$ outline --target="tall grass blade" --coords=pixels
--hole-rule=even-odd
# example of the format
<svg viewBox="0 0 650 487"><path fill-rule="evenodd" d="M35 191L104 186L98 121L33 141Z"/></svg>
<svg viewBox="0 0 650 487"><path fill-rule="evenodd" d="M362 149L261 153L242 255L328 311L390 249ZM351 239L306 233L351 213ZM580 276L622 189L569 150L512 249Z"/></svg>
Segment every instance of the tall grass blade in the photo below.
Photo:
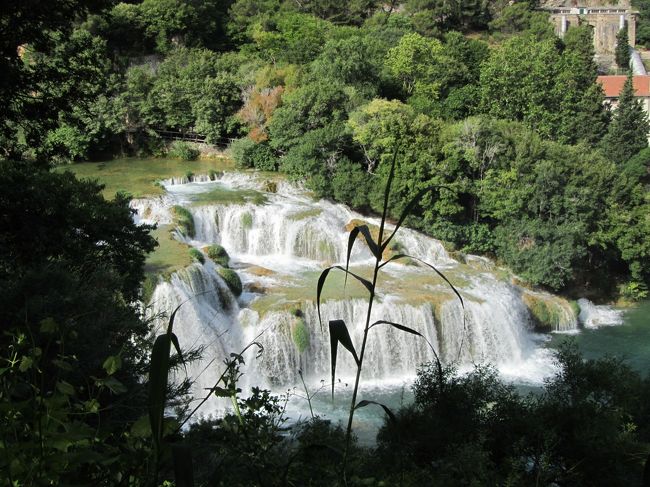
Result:
<svg viewBox="0 0 650 487"><path fill-rule="evenodd" d="M150 424L153 438L156 449L159 449L163 433L163 424L165 407L171 343L170 335L165 334L157 337L154 343L151 356L149 376L149 391L148 404Z"/></svg>
<svg viewBox="0 0 650 487"><path fill-rule="evenodd" d="M412 212L415 207L420 201L424 195L437 189L445 189L450 190L450 188L443 186L438 186L434 187L431 187L424 189L417 193L415 197L410 200L410 201L404 209L392 233L385 241L381 243L381 251L383 252L394 237L399 228L401 227L405 220Z"/></svg>
<svg viewBox="0 0 650 487"><path fill-rule="evenodd" d="M357 279L371 294L373 289L372 283L366 279L352 272L341 266L337 265L324 269L319 277L317 285L317 307L319 322L322 331L322 321L320 307L322 290L326 281L327 277L332 269L336 269L341 270L346 273L346 276L349 275Z"/></svg>
<svg viewBox="0 0 650 487"><path fill-rule="evenodd" d="M378 258L381 255L378 243L374 241L370 233L369 227L366 225L355 226L350 232L346 258L346 267L345 265L346 274L344 282L344 288L347 283L347 272L349 268L350 257L354 245L360 232L363 235L370 250L373 255Z"/></svg>
<svg viewBox="0 0 650 487"><path fill-rule="evenodd" d="M417 261L425 265L433 270L440 277L446 282L458 298L464 310L464 302L462 297L458 291L453 284L449 281L447 277L434 266L419 258L406 254L396 254L387 261L381 264L380 268L391 262L404 258L409 258Z"/></svg>
<svg viewBox="0 0 650 487"><path fill-rule="evenodd" d="M337 359L338 345L340 343L351 353L358 367L359 364L359 359L351 339L347 326L343 320L331 320L329 323L330 338L331 354L331 365L332 387L332 400L334 397L335 375Z"/></svg>
<svg viewBox="0 0 650 487"><path fill-rule="evenodd" d="M378 243L380 247L382 253L386 247L383 243L383 238L385 226L385 222L387 217L389 197L392 184L394 177L397 157L399 149L399 146L396 146L394 152L388 179L387 182L384 195L384 200L382 216L378 238Z"/></svg>
<svg viewBox="0 0 650 487"><path fill-rule="evenodd" d="M434 355L435 359L439 362L439 358L437 353L435 349L431 343L424 335L417 331L403 325L393 322L382 320L378 320L380 321L375 322L369 326L369 329L375 326L382 324L386 324L396 328L400 330L411 334L416 335L424 339L427 344L428 344Z"/></svg>
<svg viewBox="0 0 650 487"><path fill-rule="evenodd" d="M383 408L385 412L393 422L397 420L393 412L385 405L375 401L367 400L362 400L353 408L356 410L365 407L369 405L377 405Z"/></svg>

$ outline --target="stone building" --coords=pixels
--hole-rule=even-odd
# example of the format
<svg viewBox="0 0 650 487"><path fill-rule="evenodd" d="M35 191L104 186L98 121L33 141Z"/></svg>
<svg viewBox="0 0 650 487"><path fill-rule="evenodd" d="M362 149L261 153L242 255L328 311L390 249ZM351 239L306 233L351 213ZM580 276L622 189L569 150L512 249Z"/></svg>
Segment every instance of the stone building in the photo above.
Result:
<svg viewBox="0 0 650 487"><path fill-rule="evenodd" d="M632 9L629 0L610 1L582 0L549 0L541 2L540 7L550 13L557 35L562 37L570 26L589 24L594 28L594 46L597 55L606 55L615 53L616 43L616 35L622 28L627 28L630 45L634 48L636 32L636 19L638 12Z"/></svg>

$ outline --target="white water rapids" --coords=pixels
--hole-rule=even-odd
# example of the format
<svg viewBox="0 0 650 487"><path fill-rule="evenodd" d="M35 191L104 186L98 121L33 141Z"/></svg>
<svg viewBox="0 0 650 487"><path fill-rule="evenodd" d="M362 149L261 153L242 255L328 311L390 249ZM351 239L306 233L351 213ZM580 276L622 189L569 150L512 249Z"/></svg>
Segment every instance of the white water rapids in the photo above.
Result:
<svg viewBox="0 0 650 487"><path fill-rule="evenodd" d="M204 346L203 359L189 366L189 375L196 381L195 394L202 397L223 370L223 360L232 352L239 352L255 337L265 348L259 359L250 351L241 387L256 385L282 391L299 383L299 369L311 385L330 380L330 348L327 320L342 319L348 325L355 347L360 348L367 306L362 289L350 282L344 293L341 278L331 273L332 284L324 289L322 306L323 330L319 324L316 306L316 283L321 269L337 263L344 263L350 222L357 219L376 226L378 220L364 217L341 205L311 199L306 193L282 181L271 184L250 174L226 173L214 181L198 177L195 182L167 181L165 196L132 201L138 222L172 224L171 206L180 205L191 211L196 231L191 239L177 232L175 237L200 250L213 243L225 247L231 258L230 267L238 272L244 285L244 293L237 299L219 275L219 266L208 259L159 280L150 302L150 311L165 327L168 314L182 303L173 326L183 349ZM440 242L403 227L397 234L398 250L426 261L445 273L464 298L465 310L447 284L426 267L396 263L386 266L371 319L396 322L417 330L432 344L444 363L455 361L462 367L484 362L493 363L505 377L524 382L539 382L554 370L550 352L541 345L546 336L534 332L534 322L523 295L559 308L555 332L578 329L578 318L565 300L541 293L532 293L512 283L509 275L482 257L450 255ZM394 384L413 378L418 365L434 358L426 340L383 324L371 329L362 377L364 384ZM619 320L615 311L581 300L580 305L587 326L595 326L599 320L609 322ZM360 240L351 255L356 273L370 270L371 254ZM338 377L347 382L354 376L354 361L345 349L339 346ZM205 412L214 411L218 406L210 406ZM260 198L250 197L254 190Z"/></svg>

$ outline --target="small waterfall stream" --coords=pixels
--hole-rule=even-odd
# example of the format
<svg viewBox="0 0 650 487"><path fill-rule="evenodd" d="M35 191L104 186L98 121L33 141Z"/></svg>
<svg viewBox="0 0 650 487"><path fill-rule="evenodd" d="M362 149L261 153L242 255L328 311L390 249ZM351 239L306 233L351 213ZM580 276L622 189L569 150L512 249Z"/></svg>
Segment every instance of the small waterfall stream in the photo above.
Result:
<svg viewBox="0 0 650 487"><path fill-rule="evenodd" d="M226 173L213 180L197 177L194 182L167 181L165 196L132 201L138 222L170 224L174 219L170 208L178 204L191 211L195 229L194 236L175 235L198 250L215 243L225 247L231 258L230 267L238 272L244 285L244 293L237 299L219 274L219 266L208 258L159 281L151 300L150 312L163 327L170 312L182 303L175 320L175 329L183 349L204 346L204 359L193 363L188 373L196 380L196 395L212 385L221 371L223 359L257 337L265 351L258 360L248 356L245 383L283 390L297 383L299 369L313 383L330 378L329 335L319 324L315 301L317 276L325 266L344 262L350 225L354 220L376 225L378 220L364 217L343 206L324 201L313 201L296 188L283 182L274 185L275 192L264 192L265 182L246 174ZM540 335L535 333L530 302L544 300L544 306L559 307L555 331L577 329L578 321L566 300L531 294L493 271L494 267L487 259L469 256L459 263L447 252L441 242L405 228L396 237L399 249L435 265L447 275L466 301L464 312L450 288L431 272L416 265L390 264L371 319L401 323L422 333L445 362L458 361L461 366L484 362L494 363L503 373L524 380L538 381L553 370L548 351L539 347ZM413 377L418 365L434 357L425 340L381 324L371 331L364 368L364 381L387 382ZM336 280L323 294L322 316L325 329L329 319L344 319L356 346L360 346L367 304L357 288L342 289L342 280ZM358 241L351 258L361 273L368 269L372 254ZM352 378L355 364L343 349L336 373L344 381ZM255 202L239 196L237 192L260 192L264 197ZM218 195L213 202L208 195Z"/></svg>

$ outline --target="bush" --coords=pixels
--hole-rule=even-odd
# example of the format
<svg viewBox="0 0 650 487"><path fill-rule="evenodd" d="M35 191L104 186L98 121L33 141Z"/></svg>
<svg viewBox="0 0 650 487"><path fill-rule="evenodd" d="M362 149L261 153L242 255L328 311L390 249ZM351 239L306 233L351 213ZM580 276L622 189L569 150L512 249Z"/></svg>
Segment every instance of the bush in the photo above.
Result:
<svg viewBox="0 0 650 487"><path fill-rule="evenodd" d="M168 153L169 157L180 159L187 161L193 161L197 159L200 155L200 151L187 142L175 141L171 145Z"/></svg>
<svg viewBox="0 0 650 487"><path fill-rule="evenodd" d="M265 143L256 143L247 137L234 141L230 146L231 155L237 168L254 168L259 170L272 171L277 170L277 159L271 148Z"/></svg>
<svg viewBox="0 0 650 487"><path fill-rule="evenodd" d="M172 214L174 223L181 232L186 236L192 238L195 236L195 225L193 215L185 208L181 206L177 205L172 207Z"/></svg>
<svg viewBox="0 0 650 487"><path fill-rule="evenodd" d="M219 274L225 282L233 294L238 298L241 294L243 289L241 281L237 273L231 269L223 268L219 268L218 271Z"/></svg>
<svg viewBox="0 0 650 487"><path fill-rule="evenodd" d="M189 248L189 253L193 260L197 261L204 265L205 260L204 256L198 249L194 248Z"/></svg>
<svg viewBox="0 0 650 487"><path fill-rule="evenodd" d="M208 257L216 263L224 267L228 267L230 258L226 250L222 246L215 244L208 247L206 251Z"/></svg>

